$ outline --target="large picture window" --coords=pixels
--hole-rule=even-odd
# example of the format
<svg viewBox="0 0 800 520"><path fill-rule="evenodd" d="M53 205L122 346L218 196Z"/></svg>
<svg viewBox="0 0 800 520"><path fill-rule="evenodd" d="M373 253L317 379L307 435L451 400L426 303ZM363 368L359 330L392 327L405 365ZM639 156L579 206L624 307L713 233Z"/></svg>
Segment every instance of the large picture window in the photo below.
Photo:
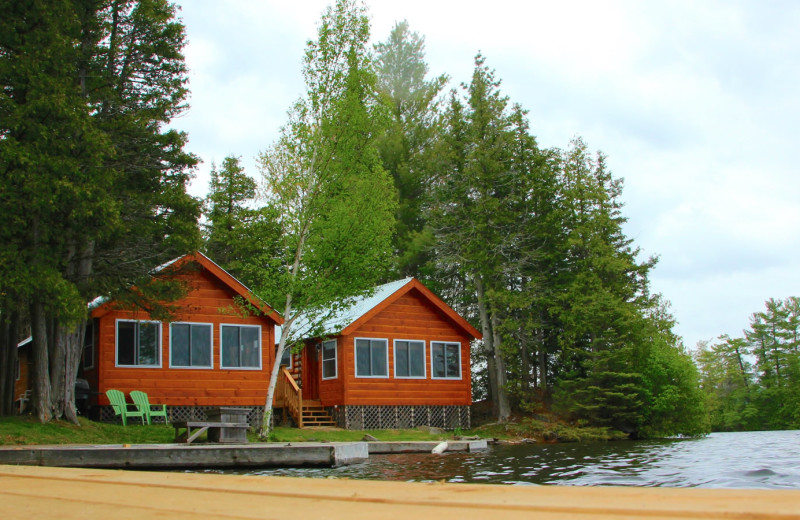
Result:
<svg viewBox="0 0 800 520"><path fill-rule="evenodd" d="M322 379L334 379L338 377L337 362L337 346L336 339L322 342Z"/></svg>
<svg viewBox="0 0 800 520"><path fill-rule="evenodd" d="M180 368L212 368L212 325L195 323L171 323L170 328L170 366Z"/></svg>
<svg viewBox="0 0 800 520"><path fill-rule="evenodd" d="M421 341L396 340L394 343L394 374L396 378L425 378L426 374L425 359L425 343Z"/></svg>
<svg viewBox="0 0 800 520"><path fill-rule="evenodd" d="M356 377L388 377L388 341L385 339L368 339L358 338L355 340L356 360Z"/></svg>
<svg viewBox="0 0 800 520"><path fill-rule="evenodd" d="M221 346L221 364L222 368L236 368L257 369L261 369L261 328L258 326L236 325L221 325Z"/></svg>
<svg viewBox="0 0 800 520"><path fill-rule="evenodd" d="M436 378L461 379L461 345L457 343L431 342L432 370L432 377Z"/></svg>
<svg viewBox="0 0 800 520"><path fill-rule="evenodd" d="M160 367L161 324L157 322L120 320L116 322L117 328L116 362L117 366L156 367Z"/></svg>

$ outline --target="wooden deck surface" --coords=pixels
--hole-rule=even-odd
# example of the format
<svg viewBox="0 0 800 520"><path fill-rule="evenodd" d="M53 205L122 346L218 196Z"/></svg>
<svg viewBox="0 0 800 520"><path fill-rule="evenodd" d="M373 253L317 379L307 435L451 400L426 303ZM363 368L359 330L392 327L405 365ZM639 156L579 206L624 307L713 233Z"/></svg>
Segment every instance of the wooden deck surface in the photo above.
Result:
<svg viewBox="0 0 800 520"><path fill-rule="evenodd" d="M760 490L537 486L516 486L372 481L175 473L20 466L0 466L0 519L54 518L65 519L108 518L120 519L165 518L246 518L259 519L282 518L372 520L390 518L417 520L432 518L439 520L491 519L582 520L619 518L676 519L800 519L800 490Z"/></svg>

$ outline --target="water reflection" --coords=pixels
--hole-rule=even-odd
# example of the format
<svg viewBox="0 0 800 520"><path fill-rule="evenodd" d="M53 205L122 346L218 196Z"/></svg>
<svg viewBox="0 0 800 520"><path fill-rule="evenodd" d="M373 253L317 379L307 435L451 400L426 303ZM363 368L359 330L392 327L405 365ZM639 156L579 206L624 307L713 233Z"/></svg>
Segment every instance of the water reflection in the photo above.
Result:
<svg viewBox="0 0 800 520"><path fill-rule="evenodd" d="M422 454L373 455L366 463L336 468L314 469L273 469L243 472L247 474L409 481L478 482L524 485L541 484L748 488L800 488L800 431L781 432L716 433L701 439L583 444L529 445L496 446L485 452L473 453L446 453L441 456Z"/></svg>

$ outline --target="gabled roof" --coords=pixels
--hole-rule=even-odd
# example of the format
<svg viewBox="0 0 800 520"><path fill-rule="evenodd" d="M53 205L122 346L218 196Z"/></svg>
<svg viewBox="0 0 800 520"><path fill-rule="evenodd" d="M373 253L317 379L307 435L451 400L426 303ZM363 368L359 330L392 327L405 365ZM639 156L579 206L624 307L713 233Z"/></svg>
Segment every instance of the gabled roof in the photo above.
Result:
<svg viewBox="0 0 800 520"><path fill-rule="evenodd" d="M418 291L420 295L440 311L455 325L474 338L481 339L482 335L479 331L457 313L442 300L416 279L409 277L379 286L369 295L355 299L351 305L337 312L322 324L322 335L330 336L335 335L345 335L353 332L366 322L404 295L413 290ZM304 325L298 324L298 328L302 329Z"/></svg>
<svg viewBox="0 0 800 520"><path fill-rule="evenodd" d="M158 273L170 268L178 269L190 262L195 262L217 279L221 283L272 319L279 325L283 323L283 317L268 305L252 293L247 287L201 252L194 252L175 259L156 268L153 272ZM113 302L105 297L99 297L89 303L89 307L92 311L92 315L96 317L104 314L112 309Z"/></svg>

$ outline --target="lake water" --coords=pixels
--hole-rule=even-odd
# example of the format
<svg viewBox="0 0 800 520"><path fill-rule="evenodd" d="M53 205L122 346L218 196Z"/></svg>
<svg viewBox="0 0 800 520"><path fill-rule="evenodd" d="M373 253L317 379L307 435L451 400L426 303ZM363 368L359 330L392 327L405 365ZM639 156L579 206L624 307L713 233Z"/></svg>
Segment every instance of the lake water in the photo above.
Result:
<svg viewBox="0 0 800 520"><path fill-rule="evenodd" d="M249 471L245 474L407 481L439 481L527 485L542 484L740 488L800 488L800 431L714 433L704 438L660 441L626 441L588 444L510 445L493 446L485 452L470 453L373 455L368 462L336 468L273 469Z"/></svg>

